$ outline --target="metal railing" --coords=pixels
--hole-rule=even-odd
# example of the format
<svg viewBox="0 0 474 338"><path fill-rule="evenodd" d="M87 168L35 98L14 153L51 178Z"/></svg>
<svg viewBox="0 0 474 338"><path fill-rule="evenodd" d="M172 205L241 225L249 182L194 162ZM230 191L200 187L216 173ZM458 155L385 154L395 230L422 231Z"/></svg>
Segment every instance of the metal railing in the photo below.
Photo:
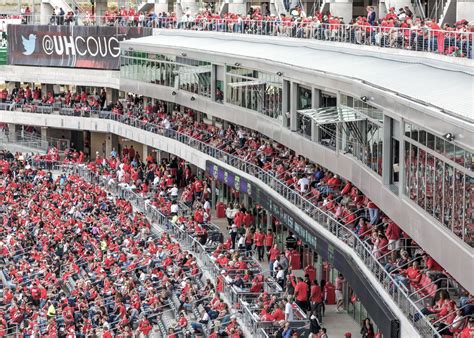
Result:
<svg viewBox="0 0 474 338"><path fill-rule="evenodd" d="M410 322L419 332L423 336L437 336L437 331L415 303L409 296L409 291L402 284L398 284L392 276L372 253L370 248L349 228L337 220L330 214L273 176L256 165L247 162L229 153L186 135L171 129L166 129L160 126L131 117L102 111L97 117L116 121L146 131L154 133L176 140L197 150L213 158L223 162L254 177L267 186L275 191L310 217L324 228L329 231L338 239L344 242L347 247L355 253L369 269L380 284L402 311Z"/></svg>
<svg viewBox="0 0 474 338"><path fill-rule="evenodd" d="M354 44L364 46L371 46L424 52L466 58L472 58L473 33L466 30L434 30L425 25L407 28L359 25L355 24L332 24L317 22L298 22L274 20L275 21L222 19L195 19L188 22L184 22L176 17L166 17L138 16L133 20L128 17L112 16L86 16L79 14L80 20L73 20L68 24L72 25L77 24L95 26L128 26L199 31L208 31L252 35L273 36Z"/></svg>

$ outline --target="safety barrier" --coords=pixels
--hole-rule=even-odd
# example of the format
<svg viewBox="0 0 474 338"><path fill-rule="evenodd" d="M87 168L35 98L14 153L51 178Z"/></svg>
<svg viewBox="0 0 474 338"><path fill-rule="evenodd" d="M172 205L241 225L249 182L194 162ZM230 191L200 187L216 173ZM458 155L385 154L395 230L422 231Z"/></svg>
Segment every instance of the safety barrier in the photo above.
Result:
<svg viewBox="0 0 474 338"><path fill-rule="evenodd" d="M128 17L98 16L92 16L81 14L77 20L73 20L68 24L73 25L77 24L89 26L129 26L198 31L207 31L238 34L268 36L278 36L290 38L326 41L353 44L357 45L416 51L465 58L472 58L473 33L464 29L450 30L441 30L431 29L427 24L407 28L382 26L374 26L363 24L331 24L318 21L303 20L299 21L282 21L278 19L268 21L260 20L234 19L216 19L200 18L185 22L174 17L157 17L153 20L151 16L137 16L135 20Z"/></svg>

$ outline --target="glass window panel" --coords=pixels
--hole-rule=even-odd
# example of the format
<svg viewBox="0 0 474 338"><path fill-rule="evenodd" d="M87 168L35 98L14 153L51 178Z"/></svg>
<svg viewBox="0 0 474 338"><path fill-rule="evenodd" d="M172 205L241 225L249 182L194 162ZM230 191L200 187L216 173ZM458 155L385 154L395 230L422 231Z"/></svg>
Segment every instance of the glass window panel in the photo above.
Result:
<svg viewBox="0 0 474 338"><path fill-rule="evenodd" d="M429 133L427 133L427 147L434 150L435 146L435 138L436 138L433 134Z"/></svg>
<svg viewBox="0 0 474 338"><path fill-rule="evenodd" d="M418 128L417 126L412 124L411 127L411 138L416 141L418 141Z"/></svg>
<svg viewBox="0 0 474 338"><path fill-rule="evenodd" d="M433 215L434 197L434 181L435 163L435 159L433 155L427 154L427 157L425 169L426 194L426 205L425 210L431 215Z"/></svg>
<svg viewBox="0 0 474 338"><path fill-rule="evenodd" d="M455 148L454 144L453 144L449 142L445 142L445 156L450 159L454 161L455 159Z"/></svg>
<svg viewBox="0 0 474 338"><path fill-rule="evenodd" d="M418 179L417 174L417 170L418 164L417 166L418 156L418 149L415 145L411 145L410 160L410 177L409 182L410 180L409 196L411 200L417 201L417 181Z"/></svg>
<svg viewBox="0 0 474 338"><path fill-rule="evenodd" d="M455 146L455 162L461 165L462 166L464 166L465 156L464 151L465 150L459 147L460 146Z"/></svg>
<svg viewBox="0 0 474 338"><path fill-rule="evenodd" d="M465 154L464 167L469 169L473 171L474 171L473 163L472 158L472 153L465 151Z"/></svg>
<svg viewBox="0 0 474 338"><path fill-rule="evenodd" d="M464 232L464 241L468 243L472 247L474 247L474 200L473 202L474 194L474 177L466 175L465 178L465 199L464 197L465 205L465 212L464 229L463 234Z"/></svg>
<svg viewBox="0 0 474 338"><path fill-rule="evenodd" d="M450 229L452 228L453 201L454 179L454 170L452 166L446 163L445 162L444 182L443 205L443 224Z"/></svg>
<svg viewBox="0 0 474 338"><path fill-rule="evenodd" d="M464 192L465 191L464 184L464 174L458 170L455 171L454 190L454 194L453 219L453 231L458 237L463 238L463 232L464 214L465 210L464 205L465 201Z"/></svg>
<svg viewBox="0 0 474 338"><path fill-rule="evenodd" d="M434 192L434 215L436 219L442 223L443 221L442 217L443 213L443 195L444 173L444 162L438 159L435 159L435 173L434 177L435 181Z"/></svg>
<svg viewBox="0 0 474 338"><path fill-rule="evenodd" d="M417 185L418 193L417 198L418 196L417 202L420 207L425 208L426 185L425 178L425 167L426 159L427 155L425 151L421 149L419 149L417 167L417 176L418 180Z"/></svg>
<svg viewBox="0 0 474 338"><path fill-rule="evenodd" d="M435 149L439 154L443 154L444 156L444 146L445 140L439 137L436 137Z"/></svg>
<svg viewBox="0 0 474 338"><path fill-rule="evenodd" d="M419 131L419 135L418 142L426 146L426 143L427 133L424 129L423 131L420 127Z"/></svg>
<svg viewBox="0 0 474 338"><path fill-rule="evenodd" d="M298 87L298 97L297 108L298 110L305 109L310 109L311 107L312 96L311 89L306 88L299 86Z"/></svg>
<svg viewBox="0 0 474 338"><path fill-rule="evenodd" d="M411 176L410 174L411 166L411 162L410 151L411 147L409 142L405 142L405 159L404 157L405 163L405 185L404 189L405 195L409 196L410 188L410 180Z"/></svg>

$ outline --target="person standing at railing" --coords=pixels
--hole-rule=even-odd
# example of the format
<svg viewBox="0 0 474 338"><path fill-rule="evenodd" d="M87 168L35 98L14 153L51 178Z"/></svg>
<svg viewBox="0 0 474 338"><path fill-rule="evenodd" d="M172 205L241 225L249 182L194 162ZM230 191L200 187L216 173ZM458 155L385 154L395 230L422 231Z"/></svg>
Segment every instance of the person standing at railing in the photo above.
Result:
<svg viewBox="0 0 474 338"><path fill-rule="evenodd" d="M367 6L366 11L367 9L367 22L372 26L374 26L376 22L376 14L373 6Z"/></svg>

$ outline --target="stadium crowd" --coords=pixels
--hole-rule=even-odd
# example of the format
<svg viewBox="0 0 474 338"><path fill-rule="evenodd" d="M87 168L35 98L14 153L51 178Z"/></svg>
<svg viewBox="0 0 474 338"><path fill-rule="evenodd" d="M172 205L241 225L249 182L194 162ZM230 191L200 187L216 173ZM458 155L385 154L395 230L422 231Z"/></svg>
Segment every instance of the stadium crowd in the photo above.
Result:
<svg viewBox="0 0 474 338"><path fill-rule="evenodd" d="M209 314L211 326L207 334L212 337L222 336L241 337L240 328L210 281L202 282L202 273L191 253L182 249L179 243L166 233L154 233L144 215L134 211L130 202L120 198L116 199L96 185L86 182L76 175L64 173L55 178L52 173L33 167L19 155L4 157L0 164L2 239L0 243L2 262L3 309L0 320L0 335L77 337L96 336L110 337L145 336L153 335L165 313L173 311L172 299L177 298L177 321L167 328L168 337L189 336L193 328L190 323L194 318L189 311L200 305Z"/></svg>
<svg viewBox="0 0 474 338"><path fill-rule="evenodd" d="M139 96L129 96L126 100L105 107L120 116L139 119L142 123L159 125L164 131L173 130L214 146L258 166L284 182L288 186L307 198L341 222L365 242L375 256L391 274L396 284L402 285L415 295L433 300L434 307L427 307L422 310L442 330L453 333L464 328L473 310L473 295L461 295L446 291L453 281L442 267L424 252L392 221L372 202L350 183L256 132L229 124L224 128L196 120L195 112L186 108L179 113L179 106L170 114L165 102L157 102L153 105L145 102ZM324 286L306 275L306 281L294 279L286 253L273 246L272 233L264 233L255 220L255 212L229 205L226 214L229 224L229 239L217 247L212 254L218 267L222 268L224 281L262 294L262 285L266 282L263 274L246 272L248 265L246 252L255 254L257 260L269 260L270 274L285 290L286 297L270 302L271 306L265 306L268 295L262 297L259 318L277 321L282 317L280 312L293 302L321 323L324 303ZM157 165L151 157L142 162L138 153L131 148L125 148L119 153L115 150L110 154L98 154L95 161L88 165L90 170L100 170L101 174L111 175L111 179L120 184L126 184L139 193L152 197L150 203L163 207L173 217L177 216L178 189L184 188L180 200L190 207L198 200L197 212L189 219L175 220L188 232L201 239L206 238L206 227L200 225L209 223L211 215L209 200L210 184L192 177L190 168L182 161L175 160ZM70 151L67 157L70 161L81 162L85 157L78 152ZM342 289L336 285L337 301L341 301ZM87 106L90 102L87 94L79 105ZM448 299L458 296L457 303ZM244 270L236 274L234 270Z"/></svg>

